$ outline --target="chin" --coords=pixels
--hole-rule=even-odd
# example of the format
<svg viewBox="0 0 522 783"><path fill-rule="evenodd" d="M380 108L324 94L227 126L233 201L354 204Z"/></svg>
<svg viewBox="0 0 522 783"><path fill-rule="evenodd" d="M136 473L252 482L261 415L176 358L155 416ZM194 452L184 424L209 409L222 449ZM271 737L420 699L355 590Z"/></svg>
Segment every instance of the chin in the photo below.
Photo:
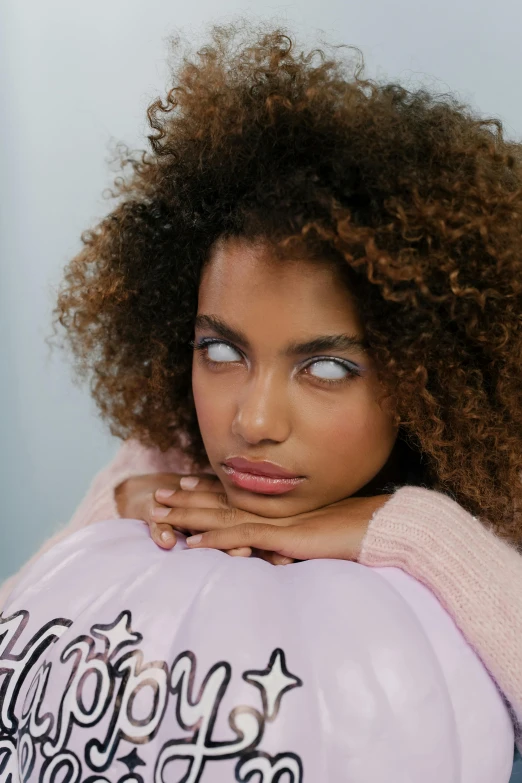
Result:
<svg viewBox="0 0 522 783"><path fill-rule="evenodd" d="M227 489L227 495L230 505L240 510L268 518L276 518L290 516L300 513L308 509L302 499L299 499L290 495L265 495L258 493L249 492L236 488Z"/></svg>

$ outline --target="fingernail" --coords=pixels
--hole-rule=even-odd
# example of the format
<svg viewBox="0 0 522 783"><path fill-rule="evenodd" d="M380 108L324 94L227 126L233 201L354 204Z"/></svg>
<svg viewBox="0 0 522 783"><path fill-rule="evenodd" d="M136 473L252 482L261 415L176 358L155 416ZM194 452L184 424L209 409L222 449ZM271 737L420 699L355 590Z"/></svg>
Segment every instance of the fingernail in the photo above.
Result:
<svg viewBox="0 0 522 783"><path fill-rule="evenodd" d="M155 492L156 497L160 500L165 500L169 498L174 494L176 490L174 489L160 489Z"/></svg>
<svg viewBox="0 0 522 783"><path fill-rule="evenodd" d="M166 517L169 513L171 509L167 508L163 508L157 507L152 510L152 516L156 518L162 518Z"/></svg>
<svg viewBox="0 0 522 783"><path fill-rule="evenodd" d="M161 534L161 540L165 543L170 543L174 538L173 534L167 531L163 531Z"/></svg>
<svg viewBox="0 0 522 783"><path fill-rule="evenodd" d="M202 535L200 534L198 535L192 536L187 538L186 541L187 544L190 545L198 544L201 540L202 539Z"/></svg>
<svg viewBox="0 0 522 783"><path fill-rule="evenodd" d="M276 565L286 565L291 563L293 559L286 557L282 557L274 558L274 561Z"/></svg>
<svg viewBox="0 0 522 783"><path fill-rule="evenodd" d="M180 481L180 486L184 489L193 489L197 486L199 482L199 478L195 477L183 477Z"/></svg>

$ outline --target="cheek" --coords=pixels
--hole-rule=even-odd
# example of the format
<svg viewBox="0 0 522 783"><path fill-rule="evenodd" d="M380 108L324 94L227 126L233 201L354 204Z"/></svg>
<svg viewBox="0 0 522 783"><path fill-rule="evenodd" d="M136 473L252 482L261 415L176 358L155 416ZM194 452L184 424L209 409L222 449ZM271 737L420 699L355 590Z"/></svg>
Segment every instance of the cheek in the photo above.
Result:
<svg viewBox="0 0 522 783"><path fill-rule="evenodd" d="M201 434L206 446L211 438L222 437L223 432L230 426L230 417L232 409L231 395L227 391L223 384L217 383L212 383L212 378L201 368L194 363L192 373L192 389L195 407Z"/></svg>
<svg viewBox="0 0 522 783"><path fill-rule="evenodd" d="M319 469L327 470L333 478L332 472L339 473L340 480L345 480L347 474L373 477L380 469L389 457L396 438L396 432L390 412L381 409L372 395L361 389L352 393L335 405L315 411L314 416L307 416L310 441L316 443L315 456L310 456Z"/></svg>

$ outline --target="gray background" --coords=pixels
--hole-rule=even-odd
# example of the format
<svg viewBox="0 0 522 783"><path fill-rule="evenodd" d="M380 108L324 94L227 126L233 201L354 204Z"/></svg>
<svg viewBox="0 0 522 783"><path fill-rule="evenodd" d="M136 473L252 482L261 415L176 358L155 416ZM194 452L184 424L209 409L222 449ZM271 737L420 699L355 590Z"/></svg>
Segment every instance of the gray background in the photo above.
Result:
<svg viewBox="0 0 522 783"><path fill-rule="evenodd" d="M479 0L325 0L273 5L268 3L200 0L184 3L161 0L3 0L0 4L0 191L1 465L0 580L20 566L48 534L68 520L96 472L114 455L119 445L102 426L86 390L73 385L69 368L61 353L50 354L44 339L49 333L54 290L66 261L80 248L79 234L110 208L101 195L114 176L108 166L112 143L122 140L132 147L144 147L146 105L166 88L168 37L179 27L187 37L200 41L208 22L230 20L240 11L254 18L273 18L288 23L302 41L316 43L322 34L329 42L355 44L363 50L370 75L412 83L421 80L440 92L451 90L482 112L503 119L507 135L517 138L522 127L522 108L519 97L522 50L520 43L522 4L517 0L501 0L493 4Z"/></svg>

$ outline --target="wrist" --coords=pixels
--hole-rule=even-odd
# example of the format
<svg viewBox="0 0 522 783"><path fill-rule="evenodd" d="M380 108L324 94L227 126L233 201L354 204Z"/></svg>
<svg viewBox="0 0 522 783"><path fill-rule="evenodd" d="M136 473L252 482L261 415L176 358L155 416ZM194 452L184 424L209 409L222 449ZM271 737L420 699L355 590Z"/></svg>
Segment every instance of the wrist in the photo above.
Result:
<svg viewBox="0 0 522 783"><path fill-rule="evenodd" d="M360 561L361 552L365 542L369 528L374 518L386 504L391 496L387 494L354 498L349 498L347 504L347 515L343 523L348 536L346 540L346 550L342 558L354 561Z"/></svg>

